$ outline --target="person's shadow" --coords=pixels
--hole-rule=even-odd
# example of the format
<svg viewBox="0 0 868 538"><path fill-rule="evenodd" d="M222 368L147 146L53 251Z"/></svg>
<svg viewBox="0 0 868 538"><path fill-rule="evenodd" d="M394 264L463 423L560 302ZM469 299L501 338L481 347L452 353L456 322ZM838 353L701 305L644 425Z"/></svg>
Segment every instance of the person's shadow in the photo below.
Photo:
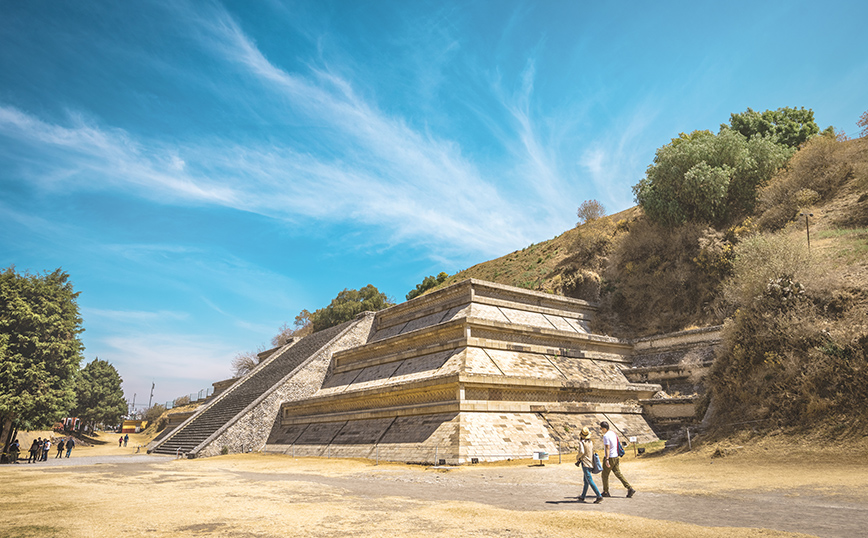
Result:
<svg viewBox="0 0 868 538"><path fill-rule="evenodd" d="M556 501L544 501L548 504L583 504L578 497L565 497L564 500Z"/></svg>

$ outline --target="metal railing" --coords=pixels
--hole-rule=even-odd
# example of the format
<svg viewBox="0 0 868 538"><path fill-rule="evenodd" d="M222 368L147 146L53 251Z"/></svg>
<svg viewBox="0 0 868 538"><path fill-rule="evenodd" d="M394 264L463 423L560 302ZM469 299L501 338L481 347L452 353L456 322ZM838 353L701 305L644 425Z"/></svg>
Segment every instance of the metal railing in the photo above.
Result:
<svg viewBox="0 0 868 538"><path fill-rule="evenodd" d="M206 399L213 395L214 391L213 387L199 390L197 393L190 393L187 397L189 398L189 402L191 403ZM182 404L176 404L176 402L184 397L182 397L171 401L167 401L165 405L166 410L171 409Z"/></svg>

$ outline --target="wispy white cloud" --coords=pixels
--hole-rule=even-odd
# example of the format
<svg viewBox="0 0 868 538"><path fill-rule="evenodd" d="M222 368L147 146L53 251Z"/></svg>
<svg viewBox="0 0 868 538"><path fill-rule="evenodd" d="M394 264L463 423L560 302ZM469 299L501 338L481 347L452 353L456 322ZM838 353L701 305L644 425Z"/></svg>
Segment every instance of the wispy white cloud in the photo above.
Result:
<svg viewBox="0 0 868 538"><path fill-rule="evenodd" d="M125 395L131 399L134 392L143 398L147 395L152 379L156 384L155 398L158 402L207 388L202 379L218 380L230 377L230 362L236 351L208 336L181 336L173 334L151 333L142 333L134 335L109 336L94 344L95 351L107 357L117 357L110 361L118 370L124 380Z"/></svg>
<svg viewBox="0 0 868 538"><path fill-rule="evenodd" d="M82 314L87 318L89 322L97 320L101 322L109 321L113 323L131 323L135 324L160 322L185 321L191 316L187 312L171 311L164 310L156 311L114 310L91 308L82 308Z"/></svg>
<svg viewBox="0 0 868 538"><path fill-rule="evenodd" d="M619 119L613 127L587 146L580 156L578 162L599 193L603 203L612 207L625 207L633 204L631 186L639 182L643 168L641 150L648 145L644 137L648 131L648 127L656 116L653 108L643 104L637 107L633 114Z"/></svg>
<svg viewBox="0 0 868 538"><path fill-rule="evenodd" d="M214 138L168 143L143 137L72 114L64 124L48 122L11 106L0 105L0 136L14 141L46 164L29 168L31 180L49 189L117 189L163 203L220 205L297 223L312 219L334 222L354 221L381 232L370 236L369 243L409 243L427 247L434 256L496 255L559 232L570 222L576 202L564 193L575 192L574 175L564 172L555 147L564 123L540 116L533 106L535 63L530 59L523 73L519 91L503 100L516 126L517 148L510 161L485 171L464 155L458 143L412 126L407 120L384 113L371 99L357 94L352 81L320 62L302 74L290 72L270 62L228 13L220 9L188 14L191 32L210 53L269 90L280 104L272 112L305 117L320 128L316 145L326 151L311 151L288 140L267 143ZM504 176L522 177L520 190L505 185Z"/></svg>

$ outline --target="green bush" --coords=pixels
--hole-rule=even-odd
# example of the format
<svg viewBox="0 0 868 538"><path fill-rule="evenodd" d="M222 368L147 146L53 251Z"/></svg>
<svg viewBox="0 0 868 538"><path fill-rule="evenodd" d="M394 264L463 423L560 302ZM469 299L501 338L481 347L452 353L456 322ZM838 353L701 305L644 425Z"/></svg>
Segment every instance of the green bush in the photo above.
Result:
<svg viewBox="0 0 868 538"><path fill-rule="evenodd" d="M735 130L723 129L717 136L709 131L695 131L688 135L682 134L656 151L653 164L648 167L646 175L633 189L636 201L650 219L659 224L672 227L691 222L721 226L753 211L758 189L768 183L772 176L793 155L794 149L776 143L772 138L757 136L748 139Z"/></svg>

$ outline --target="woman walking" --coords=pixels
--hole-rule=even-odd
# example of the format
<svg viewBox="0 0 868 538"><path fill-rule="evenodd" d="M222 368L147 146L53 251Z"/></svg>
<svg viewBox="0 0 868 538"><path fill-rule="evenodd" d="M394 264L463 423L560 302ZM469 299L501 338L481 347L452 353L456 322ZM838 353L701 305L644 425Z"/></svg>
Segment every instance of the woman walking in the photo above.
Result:
<svg viewBox="0 0 868 538"><path fill-rule="evenodd" d="M37 460L37 455L41 453L41 438L34 439L29 450L30 454L28 461L28 463L35 463Z"/></svg>
<svg viewBox="0 0 868 538"><path fill-rule="evenodd" d="M593 442L590 437L590 430L585 426L581 431L579 447L576 464L581 466L583 473L583 488L582 493L578 500L585 502L586 495L589 485L596 495L595 504L601 503L603 499L598 488L594 482L592 476L594 447Z"/></svg>

